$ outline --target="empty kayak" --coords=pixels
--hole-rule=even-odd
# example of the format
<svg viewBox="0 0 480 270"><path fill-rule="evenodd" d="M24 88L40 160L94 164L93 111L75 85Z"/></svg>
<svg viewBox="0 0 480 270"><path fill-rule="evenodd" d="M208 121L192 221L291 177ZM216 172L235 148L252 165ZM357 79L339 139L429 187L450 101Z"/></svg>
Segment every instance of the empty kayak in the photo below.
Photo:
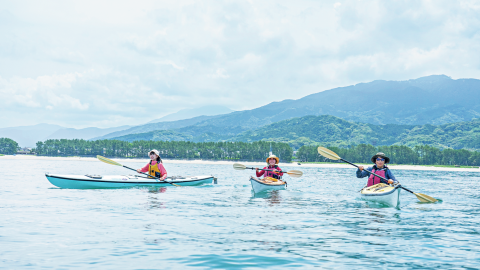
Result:
<svg viewBox="0 0 480 270"><path fill-rule="evenodd" d="M269 190L282 190L286 189L287 184L285 181L279 180L273 178L267 177L263 179L256 178L251 176L250 180L254 193L258 193Z"/></svg>
<svg viewBox="0 0 480 270"><path fill-rule="evenodd" d="M362 199L369 201L376 202L396 207L399 205L399 200L400 190L399 186L392 186L382 183L381 183L367 187L364 187L360 192Z"/></svg>
<svg viewBox="0 0 480 270"><path fill-rule="evenodd" d="M168 182L182 186L192 186L206 184L210 184L217 180L212 176L192 176L184 177L180 176L168 177L165 182L152 178L135 175L108 175L104 176L96 175L66 175L46 174L47 179L55 186L62 188L75 189L91 189L114 188L125 188L146 186L147 187L154 187L173 186Z"/></svg>

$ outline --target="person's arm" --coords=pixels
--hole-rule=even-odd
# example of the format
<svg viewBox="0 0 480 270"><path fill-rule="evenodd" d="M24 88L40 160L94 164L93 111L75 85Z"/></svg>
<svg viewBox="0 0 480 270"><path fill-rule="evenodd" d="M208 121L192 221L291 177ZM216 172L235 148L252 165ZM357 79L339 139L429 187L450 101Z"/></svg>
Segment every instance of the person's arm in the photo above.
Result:
<svg viewBox="0 0 480 270"><path fill-rule="evenodd" d="M363 166L359 166L358 171L357 169L356 174L357 178L363 178L370 175L369 174L366 170L365 171ZM374 167L370 168L370 167L366 169L370 171L372 171L370 170Z"/></svg>
<svg viewBox="0 0 480 270"><path fill-rule="evenodd" d="M262 177L260 176L264 175L265 171L263 170L259 171L257 167L256 172L256 176L258 177ZM266 168L265 166L264 169Z"/></svg>
<svg viewBox="0 0 480 270"><path fill-rule="evenodd" d="M277 167L276 171L278 171L273 173L276 173L278 175L283 176L283 170L279 167Z"/></svg>
<svg viewBox="0 0 480 270"><path fill-rule="evenodd" d="M161 176L160 180L162 180L166 179L167 175L167 172L162 163L159 163L157 164L160 171Z"/></svg>
<svg viewBox="0 0 480 270"><path fill-rule="evenodd" d="M140 169L137 169L137 172L140 173L140 172L144 172L144 173L149 171L149 165L147 162L147 166L146 164L143 168Z"/></svg>
<svg viewBox="0 0 480 270"><path fill-rule="evenodd" d="M398 182L393 174L390 169L387 169L386 176L387 179L392 180L394 181L392 182L396 184L397 182L398 184Z"/></svg>

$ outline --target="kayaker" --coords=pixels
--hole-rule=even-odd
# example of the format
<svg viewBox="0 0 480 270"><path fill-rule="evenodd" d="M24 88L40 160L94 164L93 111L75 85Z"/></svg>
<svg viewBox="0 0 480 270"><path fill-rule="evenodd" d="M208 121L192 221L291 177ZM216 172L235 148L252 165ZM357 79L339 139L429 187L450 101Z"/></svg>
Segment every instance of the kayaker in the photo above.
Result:
<svg viewBox="0 0 480 270"><path fill-rule="evenodd" d="M279 158L274 155L270 155L266 160L268 166L265 167L261 170L258 169L260 168L256 168L256 175L257 177L261 177L263 175L265 179L265 177L269 177L280 180L283 175L281 168L279 168L277 164L279 163ZM266 169L270 170L274 170L272 171L266 171Z"/></svg>
<svg viewBox="0 0 480 270"><path fill-rule="evenodd" d="M389 163L390 159L383 153L379 152L370 159L375 165L367 168L367 170L383 177L387 179L389 184L398 183L390 169L384 164ZM370 177L367 182L367 186L371 186L376 184L381 183L380 178L371 174L365 170L363 166L358 166L358 169L356 173L357 178L362 178L368 176Z"/></svg>
<svg viewBox="0 0 480 270"><path fill-rule="evenodd" d="M156 177L160 177L160 180L164 180L167 176L167 172L163 165L163 162L159 155L159 151L155 149L154 149L149 152L150 162L142 168L137 170L138 173L143 172L148 172L149 175Z"/></svg>

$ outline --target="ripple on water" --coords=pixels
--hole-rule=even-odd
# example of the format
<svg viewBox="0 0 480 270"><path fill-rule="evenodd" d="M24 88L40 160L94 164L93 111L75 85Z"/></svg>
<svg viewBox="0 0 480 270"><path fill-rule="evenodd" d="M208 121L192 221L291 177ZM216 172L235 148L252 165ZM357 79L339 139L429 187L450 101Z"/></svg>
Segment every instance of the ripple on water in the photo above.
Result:
<svg viewBox="0 0 480 270"><path fill-rule="evenodd" d="M480 232L479 225L480 199L478 187L479 174L470 172L394 171L395 175L407 188L441 199L437 204L419 203L414 195L402 191L400 208L392 208L359 200L358 193L365 181L355 177L355 169L317 168L302 167L304 178L287 178L288 190L254 194L248 181L251 171L235 171L228 165L195 165L195 175L215 174L219 184L199 187L176 187L105 190L69 190L52 187L44 176L45 172L85 174L130 174L121 168L104 164L100 162L35 160L27 177L23 172L24 165L14 160L2 160L2 165L11 169L1 177L0 202L0 263L6 269L27 268L121 268L138 269L176 268L225 269L262 268L283 269L316 267L329 268L463 268L478 268L480 261ZM183 175L189 168L188 164L165 163L170 175ZM125 165L136 168L145 163L132 161ZM458 185L458 179L462 179L462 185Z"/></svg>

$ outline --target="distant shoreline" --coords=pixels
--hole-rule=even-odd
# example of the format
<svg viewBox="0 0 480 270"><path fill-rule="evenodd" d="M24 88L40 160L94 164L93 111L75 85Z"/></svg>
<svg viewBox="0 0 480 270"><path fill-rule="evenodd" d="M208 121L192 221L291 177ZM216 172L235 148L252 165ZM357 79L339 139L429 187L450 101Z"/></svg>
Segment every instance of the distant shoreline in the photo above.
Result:
<svg viewBox="0 0 480 270"><path fill-rule="evenodd" d="M29 155L6 155L0 156L0 160L34 160L71 161L75 160L90 161L100 162L97 158L91 157L53 157ZM228 161L195 160L183 160L163 159L164 164L199 164L222 165L232 165L235 163L241 163L248 166L265 166L265 162ZM393 170L409 170L432 171L450 171L473 172L480 172L480 168L463 168L439 167L420 165L390 165L389 167ZM280 163L280 166L295 167L299 168L303 167L314 168L354 168L350 165L346 164L313 164L309 163L298 165L297 162L291 163ZM140 159L110 158L113 160L127 162L145 163L149 160L146 158Z"/></svg>

